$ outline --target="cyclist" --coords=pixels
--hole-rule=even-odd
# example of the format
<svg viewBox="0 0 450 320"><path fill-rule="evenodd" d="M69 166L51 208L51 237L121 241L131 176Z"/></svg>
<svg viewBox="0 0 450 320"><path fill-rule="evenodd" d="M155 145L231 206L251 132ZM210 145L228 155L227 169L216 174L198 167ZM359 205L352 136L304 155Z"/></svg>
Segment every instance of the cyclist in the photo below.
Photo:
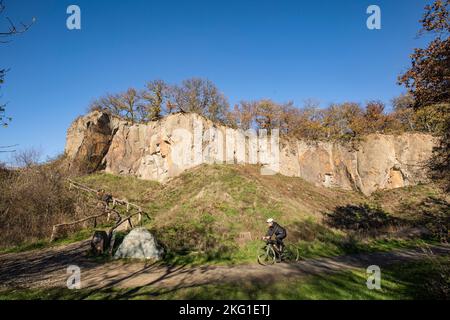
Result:
<svg viewBox="0 0 450 320"><path fill-rule="evenodd" d="M276 244L277 245L276 249L278 249L280 253L282 252L284 248L283 239L286 238L287 234L286 229L281 226L276 222L275 222L273 218L270 218L266 221L268 225L268 230L267 234L263 238L263 240L269 240L275 234Z"/></svg>

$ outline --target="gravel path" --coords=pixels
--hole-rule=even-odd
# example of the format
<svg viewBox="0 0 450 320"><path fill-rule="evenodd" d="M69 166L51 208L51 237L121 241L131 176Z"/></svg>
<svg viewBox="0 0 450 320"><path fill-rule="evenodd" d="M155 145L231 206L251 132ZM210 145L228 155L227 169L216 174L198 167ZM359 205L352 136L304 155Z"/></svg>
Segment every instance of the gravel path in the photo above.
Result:
<svg viewBox="0 0 450 320"><path fill-rule="evenodd" d="M252 264L228 266L200 266L196 267L180 266L171 267L152 263L115 261L106 263L99 263L85 256L89 248L89 241L81 241L73 244L46 249L0 255L0 289L17 288L34 288L65 287L68 276L66 272L69 265L76 265L80 267L82 287L99 289L108 287L135 288L150 286L176 289L191 286L215 283L249 281L268 282L282 279L335 272L355 268L366 268L370 265L386 266L394 263L420 260L426 257L425 253L419 249L399 250L388 252L383 252L349 255L329 258L311 259L295 263L282 263L271 266L263 266L256 264ZM432 246L433 254L450 255L450 246Z"/></svg>

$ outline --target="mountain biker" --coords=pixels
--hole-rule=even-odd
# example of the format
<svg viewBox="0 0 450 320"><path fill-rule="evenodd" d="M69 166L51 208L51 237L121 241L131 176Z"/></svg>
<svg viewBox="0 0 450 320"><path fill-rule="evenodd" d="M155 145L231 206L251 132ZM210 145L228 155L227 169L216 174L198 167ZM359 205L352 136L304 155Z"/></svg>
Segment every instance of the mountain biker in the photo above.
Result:
<svg viewBox="0 0 450 320"><path fill-rule="evenodd" d="M275 222L273 218L269 218L266 222L267 222L269 228L267 233L265 237L263 237L263 240L269 240L274 234L275 236L277 248L280 252L282 252L284 248L283 239L286 238L287 234L286 229L281 226L276 222Z"/></svg>

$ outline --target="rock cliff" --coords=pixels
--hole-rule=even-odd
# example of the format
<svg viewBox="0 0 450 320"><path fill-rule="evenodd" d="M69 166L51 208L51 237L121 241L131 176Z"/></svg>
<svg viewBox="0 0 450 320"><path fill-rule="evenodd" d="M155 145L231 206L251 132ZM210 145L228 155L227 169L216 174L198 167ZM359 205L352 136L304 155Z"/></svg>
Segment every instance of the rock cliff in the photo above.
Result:
<svg viewBox="0 0 450 320"><path fill-rule="evenodd" d="M359 190L366 195L380 189L389 189L426 182L424 164L430 156L435 142L433 137L425 134L413 133L398 135L373 134L366 136L356 144L348 145L335 142L316 142L292 139L280 138L275 134L268 135L264 132L244 132L216 124L196 114L174 114L157 121L144 124L133 124L101 112L96 111L74 121L68 131L65 152L70 165L90 172L102 169L113 174L133 175L143 179L162 181L178 175L185 170L204 163L262 164L262 174L280 173L284 175L300 177L317 185Z"/></svg>

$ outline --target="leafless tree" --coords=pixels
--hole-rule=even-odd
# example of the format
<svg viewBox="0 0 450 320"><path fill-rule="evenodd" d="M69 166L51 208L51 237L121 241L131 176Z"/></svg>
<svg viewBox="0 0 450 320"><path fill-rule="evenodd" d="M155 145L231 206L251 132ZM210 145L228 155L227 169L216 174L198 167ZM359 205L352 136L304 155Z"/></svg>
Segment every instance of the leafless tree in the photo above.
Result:
<svg viewBox="0 0 450 320"><path fill-rule="evenodd" d="M18 24L13 22L9 17L5 17L9 25L7 30L0 31L0 43L6 43L10 41L11 36L12 36L26 32L35 22L36 18L33 17L31 22L27 23L19 22L19 27ZM0 15L4 14L6 7L3 0L0 0Z"/></svg>
<svg viewBox="0 0 450 320"><path fill-rule="evenodd" d="M18 22L20 23L14 23L12 19L7 16L3 18L7 21L8 26L6 30L0 30L0 44L4 44L10 42L12 37L16 35L24 33L35 23L36 19L32 17L32 21L29 23ZM6 103L0 103L0 123L3 127L7 127L10 122L11 122L12 118L6 115ZM8 70L7 68L0 68L0 89L4 82L5 76ZM5 13L6 6L3 0L0 0L0 19ZM2 152L11 152L11 150L2 150Z"/></svg>
<svg viewBox="0 0 450 320"><path fill-rule="evenodd" d="M15 153L13 157L15 166L23 168L29 168L33 166L38 164L40 159L41 159L42 153L42 152L36 149L27 149L29 150L25 150Z"/></svg>
<svg viewBox="0 0 450 320"><path fill-rule="evenodd" d="M227 99L210 80L208 80L197 78L192 78L183 81L181 85L173 88L174 103L179 111L184 112L193 112L201 114L214 121L224 121L229 107Z"/></svg>
<svg viewBox="0 0 450 320"><path fill-rule="evenodd" d="M172 110L169 111L167 106L170 95L170 86L162 80L154 80L147 83L146 88L142 93L143 104L140 107L141 117L143 121L147 120L151 121L160 119L164 113L171 113Z"/></svg>

